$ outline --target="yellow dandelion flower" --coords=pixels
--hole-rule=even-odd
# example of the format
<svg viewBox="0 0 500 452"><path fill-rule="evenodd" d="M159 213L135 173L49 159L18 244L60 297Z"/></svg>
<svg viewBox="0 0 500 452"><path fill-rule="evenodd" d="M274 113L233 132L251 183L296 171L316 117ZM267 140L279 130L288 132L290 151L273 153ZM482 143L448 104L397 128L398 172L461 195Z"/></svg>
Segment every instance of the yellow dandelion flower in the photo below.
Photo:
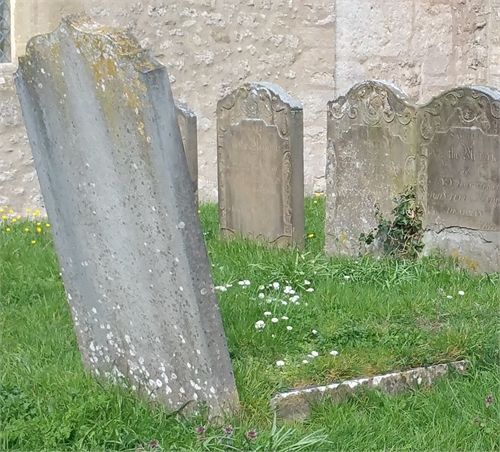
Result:
<svg viewBox="0 0 500 452"><path fill-rule="evenodd" d="M6 230L6 232L10 232L12 230L8 227L4 230Z"/></svg>
<svg viewBox="0 0 500 452"><path fill-rule="evenodd" d="M17 218L12 218L11 222L12 221L13 222L17 222Z"/></svg>
<svg viewBox="0 0 500 452"><path fill-rule="evenodd" d="M31 211L31 209L30 208L26 208L26 213L30 213Z"/></svg>
<svg viewBox="0 0 500 452"><path fill-rule="evenodd" d="M39 234L42 230L40 227L37 227L36 230Z"/></svg>
<svg viewBox="0 0 500 452"><path fill-rule="evenodd" d="M14 212L11 208L9 211L9 214L13 214Z"/></svg>
<svg viewBox="0 0 500 452"><path fill-rule="evenodd" d="M29 232L29 228L25 228L24 230L25 232Z"/></svg>
<svg viewBox="0 0 500 452"><path fill-rule="evenodd" d="M17 219L21 219L22 218L20 214L19 216L18 214Z"/></svg>
<svg viewBox="0 0 500 452"><path fill-rule="evenodd" d="M36 210L33 214L34 217L37 217L39 214L38 210L37 212Z"/></svg>
<svg viewBox="0 0 500 452"><path fill-rule="evenodd" d="M9 208L7 207L9 206L5 205L2 207L6 210Z"/></svg>
<svg viewBox="0 0 500 452"><path fill-rule="evenodd" d="M44 225L48 228L50 228L50 223L47 223Z"/></svg>
<svg viewBox="0 0 500 452"><path fill-rule="evenodd" d="M31 243L32 244L36 244L36 240L32 240Z"/></svg>
<svg viewBox="0 0 500 452"><path fill-rule="evenodd" d="M4 209L2 208L0 208L0 213L3 213L4 211Z"/></svg>
<svg viewBox="0 0 500 452"><path fill-rule="evenodd" d="M201 210L198 210L198 213L201 213Z"/></svg>
<svg viewBox="0 0 500 452"><path fill-rule="evenodd" d="M7 218L7 216L6 215L2 215L1 219L2 217L2 220L6 220Z"/></svg>
<svg viewBox="0 0 500 452"><path fill-rule="evenodd" d="M308 238L313 238L314 237L314 233L310 233L309 235L308 233Z"/></svg>
<svg viewBox="0 0 500 452"><path fill-rule="evenodd" d="M316 193L316 197L320 197L323 195L320 193Z"/></svg>
<svg viewBox="0 0 500 452"><path fill-rule="evenodd" d="M317 200L314 200L313 203L316 204L317 204Z"/></svg>
<svg viewBox="0 0 500 452"><path fill-rule="evenodd" d="M41 222L37 222L36 225L39 226L41 225Z"/></svg>

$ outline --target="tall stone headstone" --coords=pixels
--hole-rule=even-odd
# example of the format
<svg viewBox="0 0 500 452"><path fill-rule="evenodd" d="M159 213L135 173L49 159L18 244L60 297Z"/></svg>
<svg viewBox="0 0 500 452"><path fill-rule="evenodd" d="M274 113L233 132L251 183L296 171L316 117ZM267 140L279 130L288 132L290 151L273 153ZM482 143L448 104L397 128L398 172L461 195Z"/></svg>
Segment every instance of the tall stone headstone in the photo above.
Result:
<svg viewBox="0 0 500 452"><path fill-rule="evenodd" d="M485 87L465 87L452 89L438 96L425 105L419 108L417 116L419 147L419 170L418 199L424 208L426 227L424 238L427 250L440 249L458 258L466 267L482 271L500 271L500 91Z"/></svg>
<svg viewBox="0 0 500 452"><path fill-rule="evenodd" d="M217 106L218 186L220 228L223 238L238 235L259 239L277 246L302 245L304 236L304 181L303 158L303 114L301 105L287 94L282 88L270 83L255 83L242 85L219 101Z"/></svg>
<svg viewBox="0 0 500 452"><path fill-rule="evenodd" d="M183 145L185 151L189 172L194 189L196 202L198 202L198 165L197 142L197 119L195 113L187 107L187 105L181 102L177 101L175 103L178 121L182 139Z"/></svg>
<svg viewBox="0 0 500 452"><path fill-rule="evenodd" d="M380 213L388 219L394 206L393 199L407 187L416 183L416 171L415 167L416 147L414 135L415 125L415 109L403 93L392 85L375 81L368 81L356 85L344 96L328 103L327 108L327 152L326 183L327 189L325 231L325 253L331 255L356 255L365 251L359 239L362 234L370 233L378 224L375 212L375 205L380 206Z"/></svg>
<svg viewBox="0 0 500 452"><path fill-rule="evenodd" d="M96 374L118 379L126 376L134 386L171 408L178 408L189 401L204 400L217 413L237 402L237 395L221 319L213 287L209 265L166 69L148 53L126 32L101 26L84 15L65 17L55 32L30 39L25 57L20 59L16 82L45 204L53 226L53 235L84 365Z"/></svg>

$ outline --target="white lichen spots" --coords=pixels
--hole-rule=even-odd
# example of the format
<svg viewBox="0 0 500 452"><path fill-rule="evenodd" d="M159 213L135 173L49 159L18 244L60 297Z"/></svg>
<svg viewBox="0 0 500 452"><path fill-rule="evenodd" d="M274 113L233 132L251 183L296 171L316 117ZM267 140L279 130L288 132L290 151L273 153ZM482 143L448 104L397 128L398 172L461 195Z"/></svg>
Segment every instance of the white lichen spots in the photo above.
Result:
<svg viewBox="0 0 500 452"><path fill-rule="evenodd" d="M156 382L154 380L150 379L149 379L148 383L151 387L156 388Z"/></svg>
<svg viewBox="0 0 500 452"><path fill-rule="evenodd" d="M179 334L180 340L181 338L181 343L184 344L186 343L186 341L182 334Z"/></svg>
<svg viewBox="0 0 500 452"><path fill-rule="evenodd" d="M163 382L159 379L157 379L156 381L156 385L159 389L160 388L163 386Z"/></svg>
<svg viewBox="0 0 500 452"><path fill-rule="evenodd" d="M147 136L146 139L147 142L150 143L151 143L152 140L150 136Z"/></svg>
<svg viewBox="0 0 500 452"><path fill-rule="evenodd" d="M159 337L156 337L155 340L156 343L160 343L161 341Z"/></svg>
<svg viewBox="0 0 500 452"><path fill-rule="evenodd" d="M154 271L151 269L149 269L149 273L152 273Z"/></svg>
<svg viewBox="0 0 500 452"><path fill-rule="evenodd" d="M110 361L110 357L107 355L106 356L105 354L104 359L108 364Z"/></svg>
<svg viewBox="0 0 500 452"><path fill-rule="evenodd" d="M195 381L191 380L190 379L190 383L193 388L197 390L201 390L202 389L200 385L198 385Z"/></svg>
<svg viewBox="0 0 500 452"><path fill-rule="evenodd" d="M165 372L166 369L164 363L161 363L159 369L163 372Z"/></svg>
<svg viewBox="0 0 500 452"><path fill-rule="evenodd" d="M139 110L136 106L135 110L134 110L136 115L140 114L139 113Z"/></svg>
<svg viewBox="0 0 500 452"><path fill-rule="evenodd" d="M98 352L100 356L103 356L104 354L102 350L99 350Z"/></svg>
<svg viewBox="0 0 500 452"><path fill-rule="evenodd" d="M215 394L215 392L216 392L214 387L210 387L209 391L213 394Z"/></svg>
<svg viewBox="0 0 500 452"><path fill-rule="evenodd" d="M102 304L102 300L100 299L97 300L99 304Z"/></svg>
<svg viewBox="0 0 500 452"><path fill-rule="evenodd" d="M45 72L44 68L41 68L40 71L42 74L45 74Z"/></svg>
<svg viewBox="0 0 500 452"><path fill-rule="evenodd" d="M70 300L71 302L72 298L72 297L70 293L67 293L67 297L69 301Z"/></svg>
<svg viewBox="0 0 500 452"><path fill-rule="evenodd" d="M182 221L178 223L177 226L178 229L183 229L185 227L185 223Z"/></svg>
<svg viewBox="0 0 500 452"><path fill-rule="evenodd" d="M100 373L99 369L94 369L94 371L96 375L100 375Z"/></svg>
<svg viewBox="0 0 500 452"><path fill-rule="evenodd" d="M177 379L177 375L174 373L172 373L171 376L172 379L175 380Z"/></svg>
<svg viewBox="0 0 500 452"><path fill-rule="evenodd" d="M92 307L92 311L95 315L97 312L97 311L95 307L93 309Z"/></svg>
<svg viewBox="0 0 500 452"><path fill-rule="evenodd" d="M93 342L92 340L89 346L91 350L91 351L95 351L96 349Z"/></svg>
<svg viewBox="0 0 500 452"><path fill-rule="evenodd" d="M196 352L199 356L201 353L202 352L198 349L197 348Z"/></svg>
<svg viewBox="0 0 500 452"><path fill-rule="evenodd" d="M170 386L166 385L165 390L166 394L169 394L173 392Z"/></svg>
<svg viewBox="0 0 500 452"><path fill-rule="evenodd" d="M111 330L109 329L111 328L109 324L107 324L106 327L107 330Z"/></svg>
<svg viewBox="0 0 500 452"><path fill-rule="evenodd" d="M109 332L106 336L107 340L110 341L113 337L113 333L111 332Z"/></svg>
<svg viewBox="0 0 500 452"><path fill-rule="evenodd" d="M105 325L104 324L100 324L100 329L105 329Z"/></svg>
<svg viewBox="0 0 500 452"><path fill-rule="evenodd" d="M187 362L187 364L186 364L188 368L189 369L190 369L194 366L191 365L191 363Z"/></svg>
<svg viewBox="0 0 500 452"><path fill-rule="evenodd" d="M201 295L205 295L207 294L207 290L206 288L202 288L200 291Z"/></svg>
<svg viewBox="0 0 500 452"><path fill-rule="evenodd" d="M422 382L422 378L420 377L418 377L417 382L417 383L419 386Z"/></svg>
<svg viewBox="0 0 500 452"><path fill-rule="evenodd" d="M121 309L121 306L120 305L116 305L116 309L119 310Z"/></svg>
<svg viewBox="0 0 500 452"><path fill-rule="evenodd" d="M139 357L138 360L139 364L142 366L144 365L144 361L145 361L143 357Z"/></svg>
<svg viewBox="0 0 500 452"><path fill-rule="evenodd" d="M130 344L131 343L131 339L130 336L126 335L124 337L126 342L128 343L126 344Z"/></svg>
<svg viewBox="0 0 500 452"><path fill-rule="evenodd" d="M167 383L169 382L169 379L165 372L163 372L162 371L161 376L164 380L166 384Z"/></svg>
<svg viewBox="0 0 500 452"><path fill-rule="evenodd" d="M94 318L94 322L97 323L98 323L98 319L96 318Z"/></svg>
<svg viewBox="0 0 500 452"><path fill-rule="evenodd" d="M176 263L179 263L180 261L178 257L174 257L176 258L174 259Z"/></svg>
<svg viewBox="0 0 500 452"><path fill-rule="evenodd" d="M42 83L38 83L38 85L37 85L39 89L42 89L43 87Z"/></svg>
<svg viewBox="0 0 500 452"><path fill-rule="evenodd" d="M104 84L101 84L101 88L104 93L106 88Z"/></svg>
<svg viewBox="0 0 500 452"><path fill-rule="evenodd" d="M136 391L137 389L138 388L134 385L131 386L131 387L133 391Z"/></svg>
<svg viewBox="0 0 500 452"><path fill-rule="evenodd" d="M174 329L177 330L178 329L177 325L174 325Z"/></svg>
<svg viewBox="0 0 500 452"><path fill-rule="evenodd" d="M144 242L144 246L147 247L148 246L147 242Z"/></svg>
<svg viewBox="0 0 500 452"><path fill-rule="evenodd" d="M197 393L194 393L193 396L194 400L198 400L199 397Z"/></svg>
<svg viewBox="0 0 500 452"><path fill-rule="evenodd" d="M183 387L182 386L179 390L179 391L181 394L185 394L185 391Z"/></svg>

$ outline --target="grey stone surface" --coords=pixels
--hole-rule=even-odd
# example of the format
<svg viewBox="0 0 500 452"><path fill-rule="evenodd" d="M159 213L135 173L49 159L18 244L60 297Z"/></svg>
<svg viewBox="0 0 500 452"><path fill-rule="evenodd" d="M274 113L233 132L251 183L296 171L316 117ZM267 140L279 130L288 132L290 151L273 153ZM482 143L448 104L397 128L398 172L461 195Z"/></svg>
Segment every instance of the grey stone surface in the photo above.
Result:
<svg viewBox="0 0 500 452"><path fill-rule="evenodd" d="M220 227L223 238L239 235L261 240L277 246L284 246L292 244L302 245L304 237L304 178L303 155L303 114L301 105L279 87L270 83L253 83L240 86L218 102L217 109L218 185Z"/></svg>
<svg viewBox="0 0 500 452"><path fill-rule="evenodd" d="M182 139L183 145L185 151L189 172L194 189L196 202L198 202L198 156L197 133L197 119L195 113L187 107L187 105L181 102L177 101L175 103L178 121Z"/></svg>
<svg viewBox="0 0 500 452"><path fill-rule="evenodd" d="M357 255L365 251L358 239L361 234L371 232L377 225L375 214L375 205L379 204L381 213L387 218L395 205L391 201L409 185L415 185L416 179L415 108L401 91L392 85L377 81L368 81L356 85L344 96L328 103L327 112L327 138L326 193L325 252L329 255Z"/></svg>
<svg viewBox="0 0 500 452"><path fill-rule="evenodd" d="M307 418L311 412L311 404L326 400L336 403L344 400L361 388L378 388L392 395L411 389L417 389L430 386L443 376L449 372L451 367L463 374L466 370L467 361L458 361L448 364L440 364L427 367L421 367L402 372L398 372L366 378L345 381L328 385L299 389L285 393L279 393L270 401L279 418L289 421L301 421Z"/></svg>
<svg viewBox="0 0 500 452"><path fill-rule="evenodd" d="M166 69L138 44L128 33L99 25L84 15L67 16L55 32L33 38L27 45L26 57L20 60L16 83L47 211L52 223L54 240L83 362L95 374L117 379L128 378L135 388L171 408L178 408L188 401L206 400L214 415L237 404L237 395L221 319L213 287L209 265Z"/></svg>
<svg viewBox="0 0 500 452"><path fill-rule="evenodd" d="M418 165L419 169L418 197L425 210L426 233L424 239L426 245L425 254L437 248L457 258L463 266L483 272L500 271L500 91L485 87L460 87L445 92L419 108L417 117L419 149Z"/></svg>

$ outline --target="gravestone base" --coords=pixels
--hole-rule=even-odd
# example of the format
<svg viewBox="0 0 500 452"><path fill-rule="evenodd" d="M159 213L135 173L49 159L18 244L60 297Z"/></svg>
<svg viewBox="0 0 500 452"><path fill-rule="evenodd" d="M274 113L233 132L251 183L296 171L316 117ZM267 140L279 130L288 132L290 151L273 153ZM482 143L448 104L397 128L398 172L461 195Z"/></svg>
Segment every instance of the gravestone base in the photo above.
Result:
<svg viewBox="0 0 500 452"><path fill-rule="evenodd" d="M423 237L424 249L421 255L426 256L431 254L437 250L456 259L460 267L474 272L487 273L499 271L500 267L500 233L492 231L480 231L457 227L443 229L434 226L428 228L425 232Z"/></svg>

